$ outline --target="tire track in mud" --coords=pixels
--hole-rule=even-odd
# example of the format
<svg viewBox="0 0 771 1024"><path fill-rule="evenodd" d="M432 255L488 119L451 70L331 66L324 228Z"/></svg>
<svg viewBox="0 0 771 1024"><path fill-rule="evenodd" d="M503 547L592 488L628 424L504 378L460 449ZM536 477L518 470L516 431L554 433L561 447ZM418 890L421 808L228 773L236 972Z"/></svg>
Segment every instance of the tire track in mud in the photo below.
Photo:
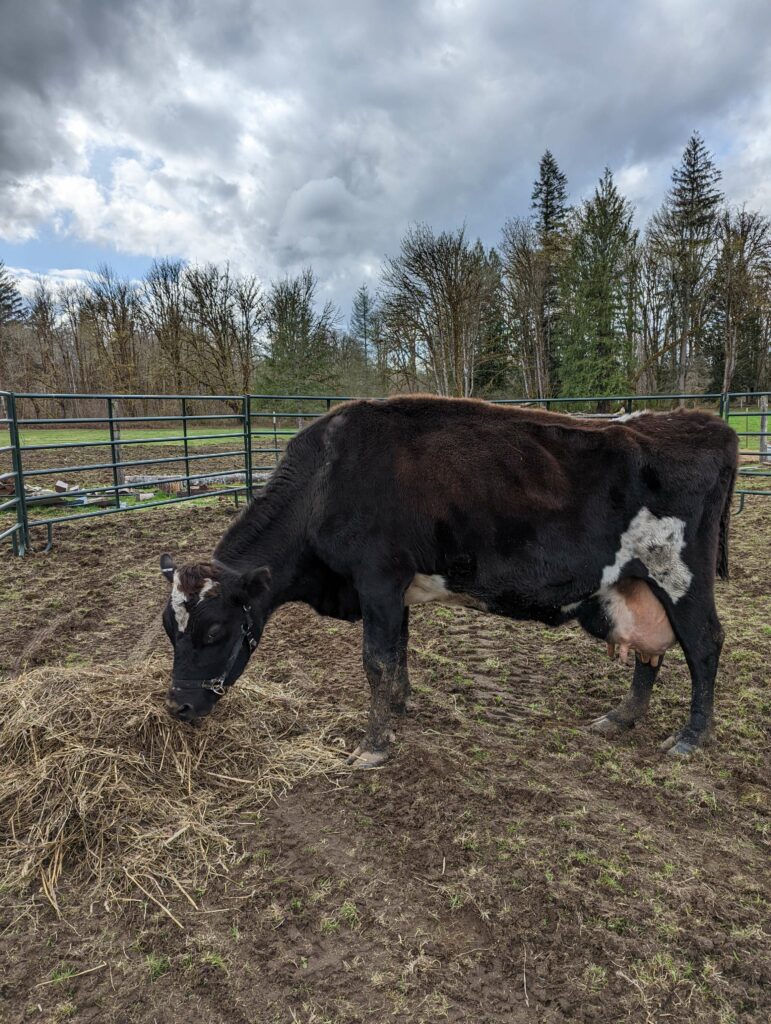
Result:
<svg viewBox="0 0 771 1024"><path fill-rule="evenodd" d="M69 624L81 614L80 609L74 608L51 619L48 624L33 634L29 641L25 644L13 663L10 676L15 677L24 671L32 659L49 643L55 640L59 631Z"/></svg>
<svg viewBox="0 0 771 1024"><path fill-rule="evenodd" d="M471 651L459 655L473 685L466 692L475 705L481 719L492 725L502 727L550 718L535 712L531 706L534 700L543 696L543 680L534 676L525 663L512 663L512 648L516 643L514 631L508 622L460 609L455 611L453 623L445 630L446 637L471 645Z"/></svg>

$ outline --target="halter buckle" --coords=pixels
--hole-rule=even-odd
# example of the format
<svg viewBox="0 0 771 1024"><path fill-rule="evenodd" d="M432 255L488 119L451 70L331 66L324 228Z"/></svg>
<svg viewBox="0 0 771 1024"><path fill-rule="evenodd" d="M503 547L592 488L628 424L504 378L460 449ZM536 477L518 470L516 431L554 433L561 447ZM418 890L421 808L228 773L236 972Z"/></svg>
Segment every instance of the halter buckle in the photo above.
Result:
<svg viewBox="0 0 771 1024"><path fill-rule="evenodd" d="M202 688L206 689L219 696L225 695L226 689L223 676L218 678L213 680L207 681L202 684Z"/></svg>

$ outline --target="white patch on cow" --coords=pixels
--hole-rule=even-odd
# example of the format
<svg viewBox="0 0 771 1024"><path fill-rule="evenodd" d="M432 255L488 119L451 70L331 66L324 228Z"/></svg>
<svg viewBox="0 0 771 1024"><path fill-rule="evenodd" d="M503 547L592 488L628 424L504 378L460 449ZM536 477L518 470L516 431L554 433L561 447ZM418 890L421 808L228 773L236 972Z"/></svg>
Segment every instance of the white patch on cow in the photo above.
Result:
<svg viewBox="0 0 771 1024"><path fill-rule="evenodd" d="M571 603L561 606L561 612L564 614L571 614L575 612L580 607L583 602L581 601Z"/></svg>
<svg viewBox="0 0 771 1024"><path fill-rule="evenodd" d="M199 600L203 600L211 591L218 587L218 582L210 578L206 578L199 592Z"/></svg>
<svg viewBox="0 0 771 1024"><path fill-rule="evenodd" d="M180 632L185 632L189 621L189 614L185 606L187 596L180 586L179 575L176 571L173 578L173 586L171 594L171 604Z"/></svg>
<svg viewBox="0 0 771 1024"><path fill-rule="evenodd" d="M612 418L612 422L617 423L624 423L639 417L650 414L650 410L638 410L633 412L619 415Z"/></svg>
<svg viewBox="0 0 771 1024"><path fill-rule="evenodd" d="M447 588L445 578L437 574L432 575L416 574L404 596L404 606L433 602L437 602L447 605L473 607L484 610L482 603L469 595L452 591Z"/></svg>
<svg viewBox="0 0 771 1024"><path fill-rule="evenodd" d="M677 517L656 517L644 506L632 520L620 540L620 545L613 564L603 570L599 592L601 596L619 580L624 566L633 559L637 558L644 564L651 578L676 602L686 593L692 580L692 574L680 555L685 545L685 522Z"/></svg>

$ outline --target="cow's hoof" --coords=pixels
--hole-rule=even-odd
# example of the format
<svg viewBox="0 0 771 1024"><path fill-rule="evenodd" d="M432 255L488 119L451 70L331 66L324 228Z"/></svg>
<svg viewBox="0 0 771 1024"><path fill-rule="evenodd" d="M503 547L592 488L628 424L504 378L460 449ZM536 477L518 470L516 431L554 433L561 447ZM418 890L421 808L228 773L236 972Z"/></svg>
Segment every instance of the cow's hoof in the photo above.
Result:
<svg viewBox="0 0 771 1024"><path fill-rule="evenodd" d="M698 749L699 745L696 741L689 739L681 733L676 733L667 738L660 746L660 750L667 753L668 756L676 758L688 757Z"/></svg>
<svg viewBox="0 0 771 1024"><path fill-rule="evenodd" d="M360 747L355 748L357 749L345 760L347 765L357 769L369 769L376 768L383 764L387 759L389 753L387 749L374 751L364 750Z"/></svg>
<svg viewBox="0 0 771 1024"><path fill-rule="evenodd" d="M589 727L590 731L608 737L615 736L628 732L632 727L634 723L623 723L605 715L592 722Z"/></svg>

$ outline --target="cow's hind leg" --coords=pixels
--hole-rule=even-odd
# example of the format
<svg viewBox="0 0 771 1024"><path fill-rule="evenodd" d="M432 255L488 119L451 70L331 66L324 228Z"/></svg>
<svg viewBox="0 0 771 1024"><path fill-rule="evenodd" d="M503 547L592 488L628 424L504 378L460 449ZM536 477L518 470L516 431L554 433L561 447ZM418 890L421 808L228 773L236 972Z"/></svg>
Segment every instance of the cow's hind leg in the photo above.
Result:
<svg viewBox="0 0 771 1024"><path fill-rule="evenodd" d="M692 688L690 716L685 726L668 738L660 748L673 756L687 755L708 740L712 723L714 688L718 665L724 637L723 630L714 605L711 599L708 605L691 601L686 604L684 599L668 611L674 629L684 653L691 674Z"/></svg>
<svg viewBox="0 0 771 1024"><path fill-rule="evenodd" d="M409 638L409 608L404 608L399 641L397 666L391 693L391 711L397 715L406 715L411 706L409 700L411 693L411 689L408 670L407 658Z"/></svg>
<svg viewBox="0 0 771 1024"><path fill-rule="evenodd" d="M371 692L371 703L367 730L361 743L348 759L348 764L358 767L371 768L380 765L387 759L390 746L395 737L391 729L391 704L393 689L397 679L400 656L400 641L404 616L400 592L390 594L382 592L373 597L362 596L363 630L363 664Z"/></svg>
<svg viewBox="0 0 771 1024"><path fill-rule="evenodd" d="M590 727L592 731L608 736L616 735L632 728L647 712L654 683L661 665L662 658L655 667L651 664L643 662L636 655L633 680L628 693L618 706L592 723Z"/></svg>

